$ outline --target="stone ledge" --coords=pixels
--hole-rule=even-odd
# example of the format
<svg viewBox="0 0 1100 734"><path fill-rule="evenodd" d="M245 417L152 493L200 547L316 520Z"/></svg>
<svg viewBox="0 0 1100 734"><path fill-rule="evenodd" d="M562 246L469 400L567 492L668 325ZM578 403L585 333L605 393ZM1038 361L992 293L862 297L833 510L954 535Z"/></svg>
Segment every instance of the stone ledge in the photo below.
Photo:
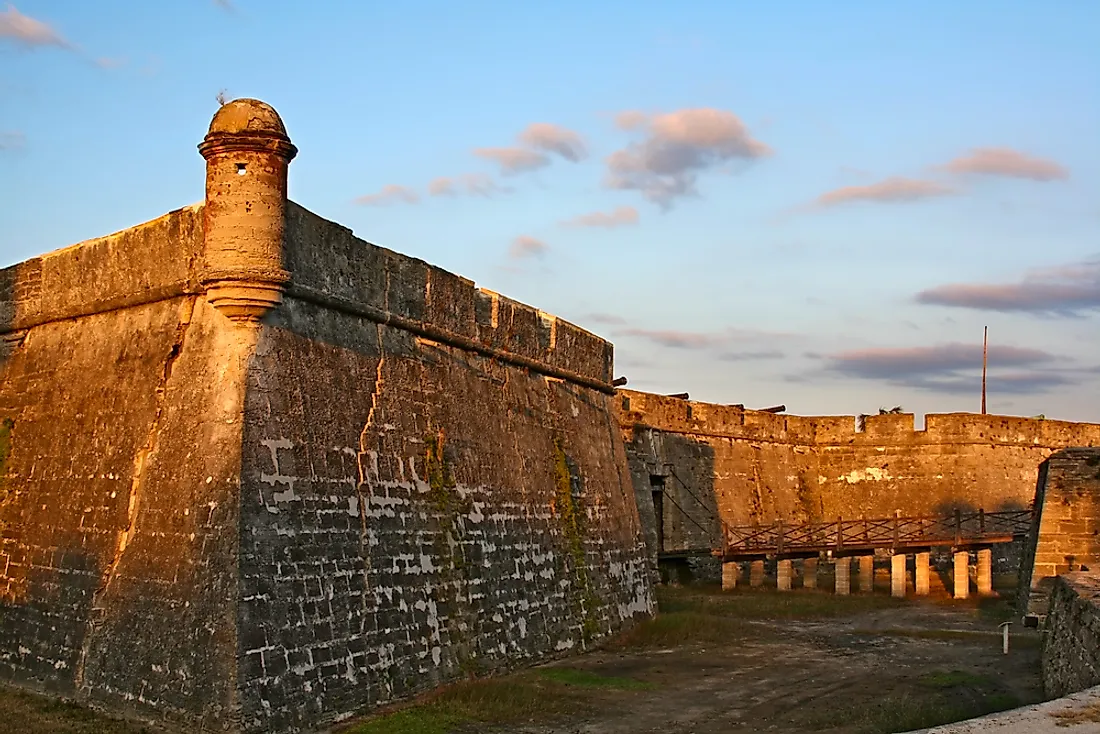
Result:
<svg viewBox="0 0 1100 734"><path fill-rule="evenodd" d="M1100 734L1100 686L1057 699L951 724L919 730L910 734L969 734L979 732L995 732L999 734Z"/></svg>

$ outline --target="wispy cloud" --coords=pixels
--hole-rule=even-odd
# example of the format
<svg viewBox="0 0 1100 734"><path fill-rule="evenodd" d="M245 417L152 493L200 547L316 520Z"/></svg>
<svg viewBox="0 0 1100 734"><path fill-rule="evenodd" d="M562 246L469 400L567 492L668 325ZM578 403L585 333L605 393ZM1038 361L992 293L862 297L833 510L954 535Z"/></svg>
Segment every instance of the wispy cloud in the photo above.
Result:
<svg viewBox="0 0 1100 734"><path fill-rule="evenodd" d="M583 319L589 322L613 325L622 325L627 323L626 319L620 316L616 315L599 312L595 312L584 315Z"/></svg>
<svg viewBox="0 0 1100 734"><path fill-rule="evenodd" d="M976 393L980 388L980 376L982 361L982 346L978 344L948 343L923 347L879 348L848 351L824 356L826 372L852 378L874 380L904 387L947 393ZM1002 345L991 345L988 353L990 369L989 383L991 391L1018 394L1041 392L1057 386L1073 384L1079 381L1072 372L1053 366L1064 359L1043 350Z"/></svg>
<svg viewBox="0 0 1100 734"><path fill-rule="evenodd" d="M550 153L571 162L578 162L587 156L587 149L583 139L579 134L561 126L549 123L532 123L517 135L518 146L500 147L481 147L473 150L475 156L492 161L498 165L502 175L514 175L541 169L551 164Z"/></svg>
<svg viewBox="0 0 1100 734"><path fill-rule="evenodd" d="M611 228L636 224L639 220L639 212L632 206L621 206L609 212L595 212L578 216L562 222L563 226L596 227Z"/></svg>
<svg viewBox="0 0 1100 734"><path fill-rule="evenodd" d="M13 4L9 3L0 12L0 42L7 42L25 50L51 47L70 52L83 61L103 69L118 69L126 64L126 59L109 57L96 57L67 39L51 25L46 22L21 13Z"/></svg>
<svg viewBox="0 0 1100 734"><path fill-rule="evenodd" d="M550 161L549 157L537 152L517 147L505 147L501 148L478 148L473 151L475 156L492 161L498 165L502 175L513 175L533 171L549 165Z"/></svg>
<svg viewBox="0 0 1100 734"><path fill-rule="evenodd" d="M0 150L18 150L25 147L26 139L25 135L21 132L15 131L4 131L0 133Z"/></svg>
<svg viewBox="0 0 1100 734"><path fill-rule="evenodd" d="M616 330L615 335L642 339L654 345L667 348L691 350L726 350L716 356L753 352L758 353L771 352L772 348L760 348L756 345L771 343L778 339L789 339L793 334L745 329L732 328L716 331L693 331L670 329L653 329L641 327L633 327ZM752 345L757 348L746 350L737 348Z"/></svg>
<svg viewBox="0 0 1100 734"><path fill-rule="evenodd" d="M367 206L385 206L397 203L417 203L421 197L415 191L404 186L393 184L388 184L375 193L358 197L353 201L357 204Z"/></svg>
<svg viewBox="0 0 1100 734"><path fill-rule="evenodd" d="M542 241L533 237L525 235L521 235L514 239L509 249L509 256L514 259L524 259L534 257L542 258L549 249L548 245Z"/></svg>
<svg viewBox="0 0 1100 734"><path fill-rule="evenodd" d="M698 195L697 183L700 172L731 161L750 161L770 155L772 151L769 146L753 138L741 120L731 112L709 108L698 108L650 116L637 111L621 112L615 118L620 129L646 132L643 139L611 154L606 160L607 168L605 184L608 188L639 191L647 199L667 209L679 198Z"/></svg>
<svg viewBox="0 0 1100 734"><path fill-rule="evenodd" d="M867 185L842 187L822 194L816 198L817 205L826 207L852 202L865 201L889 203L912 202L956 193L955 189L938 182L900 177L891 177L879 182Z"/></svg>
<svg viewBox="0 0 1100 734"><path fill-rule="evenodd" d="M1009 148L975 148L968 154L957 158L941 166L943 170L963 174L977 174L1044 181L1063 180L1069 177L1069 170L1055 161L1031 156Z"/></svg>
<svg viewBox="0 0 1100 734"><path fill-rule="evenodd" d="M213 4L225 11L231 12L235 12L236 8L231 0L213 0Z"/></svg>
<svg viewBox="0 0 1100 734"><path fill-rule="evenodd" d="M757 361L782 359L786 356L784 352L772 349L772 350L741 351L727 352L718 355L719 360L736 362L745 361Z"/></svg>
<svg viewBox="0 0 1100 734"><path fill-rule="evenodd" d="M626 110L616 114L614 118L615 124L619 129L626 130L636 130L645 127L651 116L639 110Z"/></svg>
<svg viewBox="0 0 1100 734"><path fill-rule="evenodd" d="M947 284L922 291L916 295L917 302L921 303L991 311L1014 312L1067 316L1079 316L1084 312L1100 308L1100 258L1057 267L1031 270L1019 282L1000 284L965 283Z"/></svg>
<svg viewBox="0 0 1100 734"><path fill-rule="evenodd" d="M25 15L21 14L13 4L7 4L6 9L0 12L0 39L4 39L26 48L50 46L66 49L74 48L63 36L47 23Z"/></svg>
<svg viewBox="0 0 1100 734"><path fill-rule="evenodd" d="M694 350L711 348L721 344L725 341L725 337L720 334L703 333L677 330L659 330L640 328L629 328L618 331L618 334L624 336L638 337L663 347Z"/></svg>
<svg viewBox="0 0 1100 734"><path fill-rule="evenodd" d="M518 141L532 149L556 154L566 160L577 163L587 157L587 147L582 137L575 132L561 126L549 123L532 123L518 135Z"/></svg>
<svg viewBox="0 0 1100 734"><path fill-rule="evenodd" d="M473 195L485 197L490 197L500 193L510 192L510 188L499 186L488 174L480 173L472 173L448 177L439 177L431 181L427 188L429 195L434 196L444 196Z"/></svg>

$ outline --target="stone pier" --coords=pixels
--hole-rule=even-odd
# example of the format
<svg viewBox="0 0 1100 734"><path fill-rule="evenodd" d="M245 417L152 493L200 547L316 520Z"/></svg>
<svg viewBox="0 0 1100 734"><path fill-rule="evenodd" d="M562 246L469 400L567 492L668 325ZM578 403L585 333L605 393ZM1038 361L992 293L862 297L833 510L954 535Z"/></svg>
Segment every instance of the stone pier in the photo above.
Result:
<svg viewBox="0 0 1100 734"><path fill-rule="evenodd" d="M791 559L779 559L777 562L777 589L781 591L789 591L792 587L792 563Z"/></svg>
<svg viewBox="0 0 1100 734"><path fill-rule="evenodd" d="M922 552L915 555L915 594L919 596L924 596L930 593L930 552Z"/></svg>
<svg viewBox="0 0 1100 734"><path fill-rule="evenodd" d="M899 598L904 598L906 594L907 580L907 571L906 564L907 558L905 554L893 554L891 558L891 596Z"/></svg>
<svg viewBox="0 0 1100 734"><path fill-rule="evenodd" d="M861 592L868 593L872 592L874 587L874 555L864 555L859 557L859 588Z"/></svg>
<svg viewBox="0 0 1100 734"><path fill-rule="evenodd" d="M977 550L977 589L979 596L993 596L992 579L992 550L988 548Z"/></svg>
<svg viewBox="0 0 1100 734"><path fill-rule="evenodd" d="M765 566L765 560L755 560L751 562L750 569L750 587L757 588L764 586Z"/></svg>
<svg viewBox="0 0 1100 734"><path fill-rule="evenodd" d="M741 574L740 564L737 562L726 562L722 564L722 590L734 590L736 587Z"/></svg>
<svg viewBox="0 0 1100 734"><path fill-rule="evenodd" d="M958 551L954 553L954 566L953 579L954 593L953 595L955 599L966 599L969 595L969 551Z"/></svg>
<svg viewBox="0 0 1100 734"><path fill-rule="evenodd" d="M817 589L818 563L818 557L803 559L802 563L803 577L803 587L809 589Z"/></svg>
<svg viewBox="0 0 1100 734"><path fill-rule="evenodd" d="M839 595L846 595L850 594L850 572L851 566L850 564L851 558L846 556L844 557L834 557L835 583L835 593Z"/></svg>

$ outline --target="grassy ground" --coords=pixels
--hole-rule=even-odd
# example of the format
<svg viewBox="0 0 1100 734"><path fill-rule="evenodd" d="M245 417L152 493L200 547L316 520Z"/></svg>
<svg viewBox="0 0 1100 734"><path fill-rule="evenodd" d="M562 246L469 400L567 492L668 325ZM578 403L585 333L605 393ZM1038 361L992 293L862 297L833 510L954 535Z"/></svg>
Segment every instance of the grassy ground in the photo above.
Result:
<svg viewBox="0 0 1100 734"><path fill-rule="evenodd" d="M342 734L446 734L470 724L504 724L552 719L576 713L587 706L585 692L589 690L610 690L633 691L649 689L652 685L631 678L604 676L588 671L565 667L548 667L494 679L467 682L448 687L421 700L411 707L384 714L342 730Z"/></svg>
<svg viewBox="0 0 1100 734"><path fill-rule="evenodd" d="M918 678L915 686L887 692L877 700L854 711L849 710L843 713L845 723L865 734L887 734L931 727L975 717L1019 706L1022 702L992 677L967 671L945 670L926 673ZM834 723L825 720L822 724Z"/></svg>
<svg viewBox="0 0 1100 734"><path fill-rule="evenodd" d="M44 697L12 689L0 688L0 723L0 730L22 734L152 734L153 730L121 720L106 716L78 704Z"/></svg>

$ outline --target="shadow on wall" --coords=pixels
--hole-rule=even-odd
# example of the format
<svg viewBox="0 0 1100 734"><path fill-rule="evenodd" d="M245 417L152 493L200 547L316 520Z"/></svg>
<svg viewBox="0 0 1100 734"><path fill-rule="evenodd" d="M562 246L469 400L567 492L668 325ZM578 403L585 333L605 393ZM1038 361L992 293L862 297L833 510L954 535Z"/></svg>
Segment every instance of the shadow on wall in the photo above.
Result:
<svg viewBox="0 0 1100 734"><path fill-rule="evenodd" d="M0 554L0 568L5 574L0 580L0 646L0 679L35 689L71 695L78 692L82 682L89 629L83 622L94 613L93 600L102 571L95 557L82 551L78 540L69 539L59 543L53 559L31 559L26 551L5 542ZM59 582L56 572L47 566L65 567L67 580ZM6 487L0 485L0 503L5 501ZM8 521L4 518L0 530L7 531ZM57 614L58 609L67 610L64 614Z"/></svg>
<svg viewBox="0 0 1100 734"><path fill-rule="evenodd" d="M103 571L96 557L84 551L79 535L56 528L50 549L29 547L24 543L22 528L36 514L47 511L30 502L19 485L14 467L24 463L13 456L20 450L21 386L13 381L12 360L17 359L35 315L34 304L39 294L42 261L35 259L0 270L0 621L0 678L41 690L73 693L83 672L82 652L85 648L88 626L76 620L88 620L95 592Z"/></svg>
<svg viewBox="0 0 1100 734"><path fill-rule="evenodd" d="M658 558L691 555L709 555L711 549L721 547L721 525L719 520L715 478L715 450L706 442L681 435L651 430L639 426L626 448L638 509L652 568L656 569Z"/></svg>

